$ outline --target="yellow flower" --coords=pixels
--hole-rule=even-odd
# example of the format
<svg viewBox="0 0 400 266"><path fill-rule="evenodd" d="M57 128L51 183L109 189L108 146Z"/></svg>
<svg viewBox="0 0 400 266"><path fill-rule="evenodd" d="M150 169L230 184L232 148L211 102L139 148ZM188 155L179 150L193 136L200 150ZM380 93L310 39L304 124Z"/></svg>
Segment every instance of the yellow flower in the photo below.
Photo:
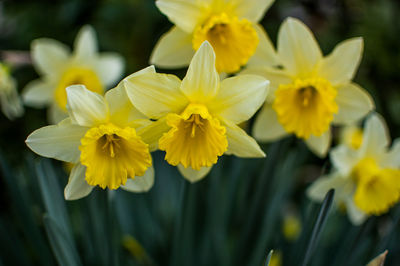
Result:
<svg viewBox="0 0 400 266"><path fill-rule="evenodd" d="M336 189L335 198L338 205L344 203L351 221L355 224L360 224L370 215L380 215L388 211L388 209L400 200L400 139L396 140L391 149L389 149L390 139L384 120L377 114L373 114L367 119L361 145L358 149L354 149L348 146L343 144L333 149L330 155L334 168L331 174L321 178L314 183L308 190L308 195L315 200L322 201L325 193L331 188Z"/></svg>
<svg viewBox="0 0 400 266"><path fill-rule="evenodd" d="M152 130L152 122L131 105L122 82L117 87L108 91L104 97L87 89L82 85L73 85L67 88L68 101L67 106L69 116L58 124L38 129L28 136L26 143L32 150L42 156L60 160L74 164L65 191L65 198L71 200L87 196L95 185L103 188L116 189L120 187L128 191L139 192L149 190L153 184L154 176L150 151L156 149L158 139L154 139L151 133L146 133ZM139 76L156 72L152 66L130 76Z"/></svg>
<svg viewBox="0 0 400 266"><path fill-rule="evenodd" d="M184 1L180 0L159 0L155 3L162 13L164 13L175 26L159 40L151 56L150 62L158 66L168 68L175 68L187 66L195 51L197 51L203 42L207 40L212 45L216 55L216 67L218 72L233 73L238 71L244 65L255 52L258 46L260 36L265 35L264 31L258 23L262 18L267 9L271 6L274 0L233 0L229 1L221 0L188 0Z"/></svg>
<svg viewBox="0 0 400 266"><path fill-rule="evenodd" d="M192 182L200 179L206 175L221 155L225 153L234 154L241 157L261 157L266 156L252 137L247 135L237 124L249 119L263 103L265 99L269 82L261 77L253 75L246 75L226 79L221 81L215 67L215 55L211 46L208 42L204 42L194 56L190 64L186 76L182 81L174 75L151 73L125 79L127 93L134 106L145 115L156 120L152 133L160 136L158 147L166 152L165 159L171 164L178 167L182 174Z"/></svg>
<svg viewBox="0 0 400 266"><path fill-rule="evenodd" d="M115 84L115 83L121 75L123 70L123 60L117 53L103 53L99 54L97 44L95 33L92 27L88 26L84 26L79 32L76 38L74 46L75 50L72 54L65 45L55 40L45 38L34 40L32 43L31 53L34 66L42 78L31 82L24 88L23 97L25 103L30 106L40 108L46 106L50 106L48 115L49 119L52 123L57 123L67 117L67 97L66 88L71 85L78 84L85 85L87 89L100 94L104 93L105 89Z"/></svg>
<svg viewBox="0 0 400 266"><path fill-rule="evenodd" d="M296 19L290 18L284 21L279 31L276 52L267 36L260 39L260 46L253 58L249 62L244 74L260 74L271 81L271 92L268 96L265 104L255 122L253 130L255 138L261 141L272 141L293 133L299 138L304 139L308 147L316 154L321 157L325 156L329 148L331 140L331 134L330 129L331 125L351 124L361 119L375 107L368 93L352 81L360 62L363 48L363 40L359 38L354 38L338 44L330 55L324 57L312 33L303 23Z"/></svg>
<svg viewBox="0 0 400 266"><path fill-rule="evenodd" d="M0 63L0 97L1 109L4 114L8 119L12 120L23 115L24 111L22 104L17 91L17 87L15 79L11 76L8 68L4 64Z"/></svg>

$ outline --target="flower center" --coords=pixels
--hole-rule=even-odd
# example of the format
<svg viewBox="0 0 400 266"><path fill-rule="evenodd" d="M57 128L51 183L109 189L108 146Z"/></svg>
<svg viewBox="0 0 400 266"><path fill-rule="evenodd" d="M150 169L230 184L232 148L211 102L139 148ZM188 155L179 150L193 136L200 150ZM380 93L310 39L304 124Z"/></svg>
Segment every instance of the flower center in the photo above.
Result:
<svg viewBox="0 0 400 266"><path fill-rule="evenodd" d="M216 67L218 72L223 72L230 73L237 72L241 66L245 65L250 57L253 55L257 47L259 40L257 33L254 28L253 24L249 21L245 19L240 20L236 17L230 17L225 13L213 16L205 23L197 27L194 32L192 42L193 47L196 51L204 41L208 40L214 49L216 56Z"/></svg>
<svg viewBox="0 0 400 266"><path fill-rule="evenodd" d="M294 133L297 137L307 139L311 135L320 136L328 130L334 115L339 110L335 100L337 93L329 81L318 78L312 78L310 79L296 79L292 84L281 84L275 94L275 99L272 108L276 111L279 121L288 133Z"/></svg>
<svg viewBox="0 0 400 266"><path fill-rule="evenodd" d="M85 85L87 89L102 94L104 89L101 82L99 78L93 70L82 68L70 68L64 72L62 76L59 81L54 93L55 100L58 105L62 110L66 111L67 97L66 88L71 85L80 84Z"/></svg>
<svg viewBox="0 0 400 266"><path fill-rule="evenodd" d="M148 147L136 134L135 129L130 127L120 128L112 124L104 124L90 129L81 140L81 145L79 148L81 152L80 160L82 165L87 167L85 178L88 184L94 186L98 185L103 188L117 189L119 186L124 185L128 177L133 178L136 176L142 176L151 164L151 159Z"/></svg>
<svg viewBox="0 0 400 266"><path fill-rule="evenodd" d="M197 171L202 167L209 167L216 163L219 157L227 150L228 144L225 133L226 131L225 127L221 126L219 120L211 116L205 106L200 104L189 104L185 110L181 115L175 114L169 114L167 117L167 123L171 128L159 141L159 149L166 151L165 159L171 164L176 166L180 163L185 167L189 166Z"/></svg>
<svg viewBox="0 0 400 266"><path fill-rule="evenodd" d="M400 199L400 170L388 168L380 168L375 160L371 158L365 158L359 162L353 170L353 180L357 183L357 187L354 196L355 203L358 208L370 215L379 215L384 213Z"/></svg>

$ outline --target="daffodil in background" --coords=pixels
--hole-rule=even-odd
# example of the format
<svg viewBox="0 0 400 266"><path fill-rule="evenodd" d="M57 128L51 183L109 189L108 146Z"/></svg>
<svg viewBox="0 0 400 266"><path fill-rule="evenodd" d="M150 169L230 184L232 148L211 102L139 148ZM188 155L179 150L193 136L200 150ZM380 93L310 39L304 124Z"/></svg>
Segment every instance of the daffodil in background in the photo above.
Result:
<svg viewBox="0 0 400 266"><path fill-rule="evenodd" d="M243 75L239 77L228 78L221 81L215 67L215 54L210 44L206 41L201 46L192 59L186 76L182 81L173 75L150 73L125 79L125 86L129 97L135 107L145 115L157 121L153 127L153 135L160 134L158 148L166 152L165 159L172 165L177 166L181 173L190 181L197 181L206 175L211 168L224 153L233 154L240 157L264 157L265 155L254 139L247 135L237 124L247 120L255 113L265 100L269 83L265 78L253 75Z"/></svg>
<svg viewBox="0 0 400 266"><path fill-rule="evenodd" d="M363 49L363 38L355 38L347 40L338 44L330 55L324 57L311 31L300 20L289 18L282 23L278 34L277 51L274 50L267 36L262 37L262 52L254 54L254 58L243 73L248 74L260 74L271 81L271 91L262 110L256 119L253 130L254 137L260 141L272 141L283 137L289 134L293 134L304 140L310 149L316 154L322 157L326 155L331 142L331 125L351 124L361 119L374 108L373 100L366 91L352 81L360 62Z"/></svg>
<svg viewBox="0 0 400 266"><path fill-rule="evenodd" d="M98 53L97 43L94 29L90 26L85 26L79 31L74 44L74 50L71 54L68 47L56 40L44 38L33 40L31 48L31 53L33 64L36 70L42 77L31 82L25 87L23 94L23 99L26 105L38 108L50 107L48 116L51 123L56 123L67 117L67 97L66 88L71 85L78 84L85 85L87 89L102 95L106 89L115 84L121 76L124 66L122 57L118 54L109 52L105 53Z"/></svg>
<svg viewBox="0 0 400 266"><path fill-rule="evenodd" d="M341 128L340 131L339 142L342 144L346 145L354 149L358 149L361 146L362 142L363 133L362 128L357 125L351 125Z"/></svg>
<svg viewBox="0 0 400 266"><path fill-rule="evenodd" d="M89 194L95 185L103 188L116 189L120 187L126 190L134 192L148 191L154 183L154 173L150 151L156 147L155 140L151 139L152 134L145 134L151 127L152 122L142 115L129 101L122 83L117 87L107 92L104 97L87 89L82 85L73 85L67 88L68 102L67 107L69 116L58 124L40 128L29 135L26 141L28 147L41 156L52 158L75 164L70 174L69 180L65 190L65 198L71 200L80 198ZM152 66L130 76L136 76L156 72Z"/></svg>
<svg viewBox="0 0 400 266"><path fill-rule="evenodd" d="M307 191L309 197L314 200L321 201L328 190L334 187L336 202L339 204L345 204L347 212L351 221L355 224L361 224L369 215L380 215L385 213L396 203L400 200L400 139L395 140L391 148L389 148L390 142L390 138L384 121L378 114L373 114L367 119L363 133L361 146L357 149L348 146L343 144L333 149L330 155L334 168L331 173L318 179Z"/></svg>
<svg viewBox="0 0 400 266"><path fill-rule="evenodd" d="M0 63L0 99L1 109L3 113L8 119L12 120L23 115L24 111L22 104L17 91L17 84L15 80L11 75L8 67L2 63Z"/></svg>
<svg viewBox="0 0 400 266"><path fill-rule="evenodd" d="M166 68L176 68L188 65L195 51L198 50L202 43L206 40L212 45L216 55L216 67L218 72L231 73L237 72L244 65L255 52L258 46L260 36L265 35L264 31L258 23L262 18L267 10L274 1L270 0L157 0L156 4L160 11L168 17L171 22L175 24L167 34L163 35L155 47L150 60L151 64Z"/></svg>

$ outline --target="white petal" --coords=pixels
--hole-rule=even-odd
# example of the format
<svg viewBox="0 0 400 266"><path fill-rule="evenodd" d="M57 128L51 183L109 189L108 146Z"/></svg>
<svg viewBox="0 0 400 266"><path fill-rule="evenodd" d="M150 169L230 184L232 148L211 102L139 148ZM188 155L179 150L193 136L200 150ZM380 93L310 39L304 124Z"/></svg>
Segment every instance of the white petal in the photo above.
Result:
<svg viewBox="0 0 400 266"><path fill-rule="evenodd" d="M329 130L322 135L323 136L318 137L311 135L305 142L310 150L315 154L321 158L325 157L328 151L331 144L331 133L330 128Z"/></svg>
<svg viewBox="0 0 400 266"><path fill-rule="evenodd" d="M331 174L324 176L319 177L316 181L313 182L311 186L307 189L306 193L309 198L313 200L318 202L322 202L325 197L327 193L330 189L335 189L335 201L340 200L337 196L336 194L338 194L338 189L341 195L340 190L347 181L342 176L335 172Z"/></svg>
<svg viewBox="0 0 400 266"><path fill-rule="evenodd" d="M364 154L364 156L372 156L376 158L385 153L386 150L390 143L390 138L388 129L384 120L379 114L373 112L366 121L365 126L363 133L363 140L362 144L360 148L360 153Z"/></svg>
<svg viewBox="0 0 400 266"><path fill-rule="evenodd" d="M390 168L400 168L400 138L399 138L394 141L392 146L388 153L385 155L383 166L386 166Z"/></svg>
<svg viewBox="0 0 400 266"><path fill-rule="evenodd" d="M72 169L72 170L69 177L68 183L65 188L64 191L64 196L66 200L76 200L84 197L90 194L90 193L94 187L89 185L86 181L85 178L86 167L80 164L76 164Z"/></svg>
<svg viewBox="0 0 400 266"><path fill-rule="evenodd" d="M236 125L225 121L224 125L226 129L226 134L228 142L228 147L227 154L233 154L239 157L250 158L261 158L266 156L265 154L255 140L251 137L242 129Z"/></svg>
<svg viewBox="0 0 400 266"><path fill-rule="evenodd" d="M124 84L128 97L135 107L149 118L158 119L169 113L181 113L188 102L187 99L180 90L181 81L175 75L152 73L146 73L137 78L135 76L124 79Z"/></svg>
<svg viewBox="0 0 400 266"><path fill-rule="evenodd" d="M346 201L345 200L347 213L351 222L355 225L361 225L368 217L368 215L364 213L359 209L357 207L354 202L353 198L351 195Z"/></svg>
<svg viewBox="0 0 400 266"><path fill-rule="evenodd" d="M69 59L69 48L63 44L55 40L44 38L33 40L31 47L32 53L32 58L33 64L38 72L41 74L53 75L58 72L62 71Z"/></svg>
<svg viewBox="0 0 400 266"><path fill-rule="evenodd" d="M180 164L177 166L179 171L184 177L186 179L192 183L196 182L204 178L210 171L212 167L201 167L200 170L195 170L189 166L189 167L186 168L182 165Z"/></svg>
<svg viewBox="0 0 400 266"><path fill-rule="evenodd" d="M192 36L179 28L174 26L166 33L159 40L154 48L150 58L150 63L165 68L179 68L187 66L190 62L195 52L192 47Z"/></svg>
<svg viewBox="0 0 400 266"><path fill-rule="evenodd" d="M261 107L265 100L268 91L269 81L260 76L254 75L239 75L239 76L228 78L222 81L221 86L215 98L207 105L211 113L236 124L238 124L251 118L257 110Z"/></svg>
<svg viewBox="0 0 400 266"><path fill-rule="evenodd" d="M338 93L336 97L336 101L339 108L338 113L334 117L333 123L338 124L345 124L347 125L352 124L363 118L365 116L371 111L375 108L373 100L369 94L363 89L358 85L354 83L347 83L336 88Z"/></svg>
<svg viewBox="0 0 400 266"><path fill-rule="evenodd" d="M348 82L352 80L360 63L362 55L363 49L363 38L353 38L342 42L337 45L331 54L322 60L319 70L319 75L328 80L334 85Z"/></svg>
<svg viewBox="0 0 400 266"><path fill-rule="evenodd" d="M163 134L170 130L171 127L167 125L165 118L162 118L148 125L137 130L137 133L142 139L145 143L149 144L149 149L150 151L154 151L159 148L158 147L158 142L160 138L161 138Z"/></svg>
<svg viewBox="0 0 400 266"><path fill-rule="evenodd" d="M281 124L279 123L276 112L272 108L270 104L265 104L256 118L252 131L255 138L260 141L267 142L273 141L282 138L288 134Z"/></svg>
<svg viewBox="0 0 400 266"><path fill-rule="evenodd" d="M23 100L26 105L33 107L40 108L45 106L52 102L53 98L53 89L52 85L45 82L39 79L38 79L28 83L25 87L22 94Z"/></svg>
<svg viewBox="0 0 400 266"><path fill-rule="evenodd" d="M130 178L128 178L125 185L121 186L121 188L127 191L132 192L146 192L150 190L154 183L154 170L153 166L152 166L147 169L147 170L143 176L135 176L134 179Z"/></svg>
<svg viewBox="0 0 400 266"><path fill-rule="evenodd" d="M85 25L79 31L75 40L74 46L75 50L74 51L74 55L78 58L90 58L96 55L98 51L97 43L96 34L93 28L89 25Z"/></svg>
<svg viewBox="0 0 400 266"><path fill-rule="evenodd" d="M91 91L86 89L84 85L73 85L66 88L67 92L67 106L68 112L73 122L82 126L92 126L106 121L108 116L108 108L103 96Z"/></svg>
<svg viewBox="0 0 400 266"><path fill-rule="evenodd" d="M271 5L273 4L274 0L233 0L232 5L236 7L235 9L236 13L240 18L244 17L253 22L257 22L261 20Z"/></svg>
<svg viewBox="0 0 400 266"><path fill-rule="evenodd" d="M285 20L280 28L278 35L278 54L286 70L293 75L298 76L308 75L312 72L316 65L323 57L318 44L309 28L303 23L299 19L289 18Z"/></svg>
<svg viewBox="0 0 400 266"><path fill-rule="evenodd" d="M249 60L247 64L249 66L268 66L275 67L279 65L280 64L278 56L274 47L270 39L262 26L256 23L255 28L256 29L259 39L259 43L257 47L256 51L252 57Z"/></svg>
<svg viewBox="0 0 400 266"><path fill-rule="evenodd" d="M202 1L194 0L157 0L156 5L162 13L166 15L170 21L188 33L192 33L197 25L206 19L209 12L209 0L200 0Z"/></svg>
<svg viewBox="0 0 400 266"><path fill-rule="evenodd" d="M348 147L344 145L340 145L336 147L330 152L330 158L332 162L335 167L341 174L345 175L349 175L354 167L360 159L359 152Z"/></svg>
<svg viewBox="0 0 400 266"><path fill-rule="evenodd" d="M212 47L208 41L205 41L200 47L195 54L189 66L187 73L185 77L182 81L181 88L182 92L192 101L202 103L207 101L216 95L219 87L219 76L215 66L215 54Z"/></svg>
<svg viewBox="0 0 400 266"><path fill-rule="evenodd" d="M50 124L57 124L68 117L68 113L60 108L57 104L54 103L48 108L47 113L47 117Z"/></svg>
<svg viewBox="0 0 400 266"><path fill-rule="evenodd" d="M104 85L107 87L114 85L121 77L123 73L124 69L124 61L123 57L116 53L107 52L109 53L101 53L96 61L96 66L99 77Z"/></svg>
<svg viewBox="0 0 400 266"><path fill-rule="evenodd" d="M34 132L29 135L26 141L27 146L36 153L44 157L53 158L64 161L75 163L79 161L80 153L79 148L81 139L85 134L88 129L84 127L72 124L68 118L57 125L47 126L34 131Z"/></svg>

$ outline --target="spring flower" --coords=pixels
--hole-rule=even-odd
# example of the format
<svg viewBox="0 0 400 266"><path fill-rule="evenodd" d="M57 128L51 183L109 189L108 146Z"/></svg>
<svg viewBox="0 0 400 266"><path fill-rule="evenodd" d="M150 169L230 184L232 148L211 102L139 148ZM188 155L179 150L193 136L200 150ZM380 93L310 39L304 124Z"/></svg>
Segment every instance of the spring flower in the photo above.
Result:
<svg viewBox="0 0 400 266"><path fill-rule="evenodd" d="M264 35L262 53L256 53L253 60L249 62L248 67L243 73L248 74L260 74L271 81L271 91L262 110L256 119L253 130L254 137L261 141L273 141L289 134L293 134L304 140L309 148L316 154L322 157L326 155L331 141L331 134L330 129L331 125L351 124L363 117L375 107L368 93L352 81L360 62L364 41L360 38L355 38L339 43L330 55L323 57L319 47L312 33L303 23L296 19L290 18L283 22L278 35L277 51L274 50L268 38Z"/></svg>
<svg viewBox="0 0 400 266"><path fill-rule="evenodd" d="M198 50L202 43L206 40L212 45L216 55L216 67L218 72L231 73L237 72L249 59L255 52L258 46L260 36L265 35L264 31L258 23L262 18L267 9L271 6L274 0L233 0L229 1L223 0L157 0L156 4L160 11L168 17L171 22L175 24L170 31L163 36L156 45L150 59L151 64L167 68L175 68L187 66L193 56L194 52Z"/></svg>
<svg viewBox="0 0 400 266"><path fill-rule="evenodd" d="M126 190L135 192L146 191L153 185L154 173L150 151L156 147L147 131L151 129L152 122L135 109L129 101L122 83L117 87L107 92L104 97L87 89L82 85L73 85L67 88L67 107L69 117L57 124L40 128L29 135L26 141L28 147L41 156L52 158L75 164L70 174L69 180L65 190L65 198L71 200L80 198L89 194L95 185L103 188L116 189L120 187ZM154 68L150 67L130 76L139 76L145 73L154 72Z"/></svg>
<svg viewBox="0 0 400 266"><path fill-rule="evenodd" d="M391 148L389 148L390 141L384 120L380 116L373 114L367 119L362 138L362 144L357 150L343 144L333 149L330 155L334 168L332 173L318 179L308 190L309 197L314 200L322 201L325 194L330 188L334 188L336 201L339 204L345 204L347 212L351 221L355 224L361 224L369 215L380 215L386 212L396 203L400 200L400 139L396 140Z"/></svg>
<svg viewBox="0 0 400 266"><path fill-rule="evenodd" d="M40 79L30 82L25 88L23 94L23 98L26 105L38 108L46 106L50 106L49 113L49 119L52 123L56 123L67 117L67 97L66 88L71 85L77 84L81 84L85 85L87 89L100 94L104 93L105 89L113 85L121 76L123 69L123 60L117 53L103 53L99 54L97 44L95 33L92 27L88 26L84 26L79 32L75 41L74 52L71 54L68 48L63 44L55 40L43 38L32 41L32 59L37 72L41 75Z"/></svg>
<svg viewBox="0 0 400 266"><path fill-rule="evenodd" d="M16 83L15 79L11 76L8 68L4 64L0 63L0 100L1 108L3 113L8 119L12 120L23 115L24 109L21 102L17 92Z"/></svg>
<svg viewBox="0 0 400 266"><path fill-rule="evenodd" d="M125 80L127 93L134 106L145 115L158 121L152 132L161 136L158 145L159 149L166 152L165 158L170 164L178 167L184 177L193 182L204 177L222 154L227 153L243 157L264 157L265 155L253 138L247 135L237 124L249 119L263 103L265 99L269 82L261 77L253 75L246 75L226 79L221 81L215 67L215 55L211 46L208 42L204 42L194 56L190 64L186 76L182 81L175 76L155 73L148 73L138 77L132 77Z"/></svg>

